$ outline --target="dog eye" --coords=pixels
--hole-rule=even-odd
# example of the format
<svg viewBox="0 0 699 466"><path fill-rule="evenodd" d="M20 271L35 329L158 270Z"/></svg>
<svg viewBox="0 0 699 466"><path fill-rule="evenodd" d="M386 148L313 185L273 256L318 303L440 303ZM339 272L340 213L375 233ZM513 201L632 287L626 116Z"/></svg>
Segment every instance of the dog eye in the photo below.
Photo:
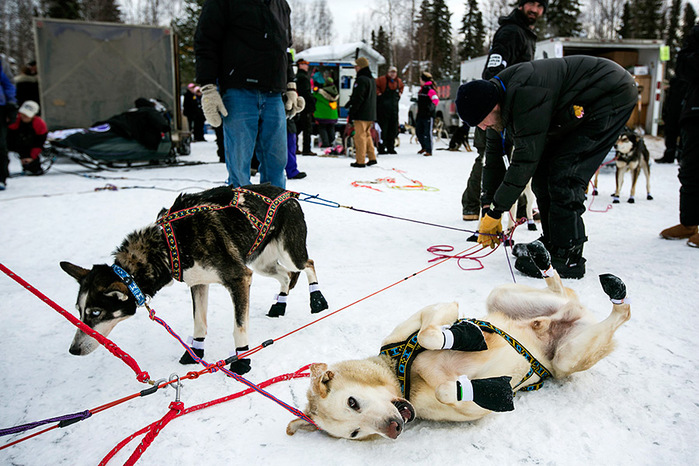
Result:
<svg viewBox="0 0 699 466"><path fill-rule="evenodd" d="M359 433L359 429L358 429L354 431L350 434L351 439L352 438L356 438Z"/></svg>
<svg viewBox="0 0 699 466"><path fill-rule="evenodd" d="M90 312L91 316L96 317L98 317L102 312L101 310L97 309L92 309Z"/></svg>
<svg viewBox="0 0 699 466"><path fill-rule="evenodd" d="M349 397L347 403L349 407L356 411L359 411L359 405L357 401L352 397Z"/></svg>

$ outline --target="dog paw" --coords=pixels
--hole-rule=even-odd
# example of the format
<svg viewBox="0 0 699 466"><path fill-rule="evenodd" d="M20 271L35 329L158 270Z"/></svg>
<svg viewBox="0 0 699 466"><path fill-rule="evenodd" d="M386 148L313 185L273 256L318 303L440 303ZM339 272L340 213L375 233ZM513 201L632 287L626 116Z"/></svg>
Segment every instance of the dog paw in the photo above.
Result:
<svg viewBox="0 0 699 466"><path fill-rule="evenodd" d="M551 258L550 254L541 241L537 240L527 244L527 251L532 260L539 270L547 270L551 265Z"/></svg>
<svg viewBox="0 0 699 466"><path fill-rule="evenodd" d="M635 203L635 199L632 197L631 196L628 200L628 203L632 203L631 204Z"/></svg>
<svg viewBox="0 0 699 466"><path fill-rule="evenodd" d="M469 242L478 242L478 238L477 234L474 234L469 237L468 237L466 241Z"/></svg>
<svg viewBox="0 0 699 466"><path fill-rule="evenodd" d="M531 231L537 231L537 227L535 223L528 223L528 230Z"/></svg>
<svg viewBox="0 0 699 466"><path fill-rule="evenodd" d="M619 198L614 197L612 203L615 204L619 204L620 202Z"/></svg>
<svg viewBox="0 0 699 466"><path fill-rule="evenodd" d="M627 294L625 285L623 281L619 278L614 275L610 274L600 274L599 278L601 285L604 291L609 297L610 299L617 300L621 300L625 298Z"/></svg>
<svg viewBox="0 0 699 466"><path fill-rule="evenodd" d="M315 314L327 309L328 309L328 304L326 300L322 294L320 290L315 290L310 293L310 299L311 313Z"/></svg>
<svg viewBox="0 0 699 466"><path fill-rule="evenodd" d="M647 195L646 199L648 200L652 200L654 199L652 195L651 194L647 194Z"/></svg>
<svg viewBox="0 0 699 466"><path fill-rule="evenodd" d="M285 315L286 303L278 302L274 304L273 304L267 314L268 317L272 317L274 318L278 317L283 316Z"/></svg>
<svg viewBox="0 0 699 466"><path fill-rule="evenodd" d="M193 364L197 364L197 361L188 353L190 352L185 351L185 352L182 356L179 361L180 364L186 365ZM192 348L192 350L195 354L197 357L202 358L204 357L204 349Z"/></svg>
<svg viewBox="0 0 699 466"><path fill-rule="evenodd" d="M230 364L229 370L239 375L243 375L251 370L251 361L248 357L244 359L239 359L235 361Z"/></svg>
<svg viewBox="0 0 699 466"><path fill-rule="evenodd" d="M599 194L597 189L593 189L592 193L595 197L596 196Z"/></svg>
<svg viewBox="0 0 699 466"><path fill-rule="evenodd" d="M443 331L445 338L445 344L444 349L450 349L460 351L480 351L487 350L487 346L482 332L479 327L468 321L464 320L456 323Z"/></svg>

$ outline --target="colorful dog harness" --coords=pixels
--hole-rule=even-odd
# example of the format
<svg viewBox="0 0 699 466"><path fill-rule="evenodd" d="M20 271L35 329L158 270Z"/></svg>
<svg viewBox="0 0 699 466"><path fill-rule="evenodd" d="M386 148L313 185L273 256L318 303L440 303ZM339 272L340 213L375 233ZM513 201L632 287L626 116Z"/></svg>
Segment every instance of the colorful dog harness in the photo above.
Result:
<svg viewBox="0 0 699 466"><path fill-rule="evenodd" d="M169 249L172 275L177 281L182 281L182 270L179 251L174 232L173 222L201 212L210 212L222 210L233 207L240 211L248 220L258 233L250 249L247 253L247 257L254 253L263 242L273 222L279 207L285 202L292 198L297 198L299 194L294 192L285 191L273 199L253 191L242 188L235 188L230 203L226 205L200 205L173 212L169 211L155 222L163 229ZM243 195L251 195L263 200L268 207L264 218L260 220L242 206L244 199Z"/></svg>
<svg viewBox="0 0 699 466"><path fill-rule="evenodd" d="M425 350L418 342L417 337L419 332L415 332L403 342L393 343L381 347L379 354L388 356L396 362L396 374L404 397L409 400L410 386L410 369L417 355ZM464 320L471 322L485 331L498 334L529 362L531 367L529 371L513 389L514 391L534 374L540 377L540 382L522 388L521 391L534 391L542 387L544 379L552 377L551 373L522 345L513 337L488 322L475 319L462 319L456 322Z"/></svg>

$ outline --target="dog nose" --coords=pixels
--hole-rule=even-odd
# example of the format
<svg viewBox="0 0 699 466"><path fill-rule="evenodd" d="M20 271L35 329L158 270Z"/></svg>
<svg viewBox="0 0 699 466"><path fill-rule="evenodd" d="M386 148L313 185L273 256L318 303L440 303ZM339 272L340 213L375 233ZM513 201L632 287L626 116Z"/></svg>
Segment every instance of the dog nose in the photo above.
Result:
<svg viewBox="0 0 699 466"><path fill-rule="evenodd" d="M387 431L387 435L392 439L396 439L400 434L402 430L402 423L400 423L394 420L393 420L389 422L389 423Z"/></svg>

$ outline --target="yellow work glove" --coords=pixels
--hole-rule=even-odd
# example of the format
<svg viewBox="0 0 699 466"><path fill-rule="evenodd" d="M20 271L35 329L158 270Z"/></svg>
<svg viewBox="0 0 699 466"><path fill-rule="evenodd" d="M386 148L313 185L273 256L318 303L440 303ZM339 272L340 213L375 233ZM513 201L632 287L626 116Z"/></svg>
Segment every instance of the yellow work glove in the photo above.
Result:
<svg viewBox="0 0 699 466"><path fill-rule="evenodd" d="M500 237L502 230L501 219L491 217L487 211L480 221L478 229L478 243L485 247L493 248L501 242Z"/></svg>
<svg viewBox="0 0 699 466"><path fill-rule="evenodd" d="M219 127L222 123L221 115L227 116L228 112L223 103L220 95L215 85L213 84L207 84L201 88L202 93L202 97L201 101L202 109L206 119L212 127Z"/></svg>

